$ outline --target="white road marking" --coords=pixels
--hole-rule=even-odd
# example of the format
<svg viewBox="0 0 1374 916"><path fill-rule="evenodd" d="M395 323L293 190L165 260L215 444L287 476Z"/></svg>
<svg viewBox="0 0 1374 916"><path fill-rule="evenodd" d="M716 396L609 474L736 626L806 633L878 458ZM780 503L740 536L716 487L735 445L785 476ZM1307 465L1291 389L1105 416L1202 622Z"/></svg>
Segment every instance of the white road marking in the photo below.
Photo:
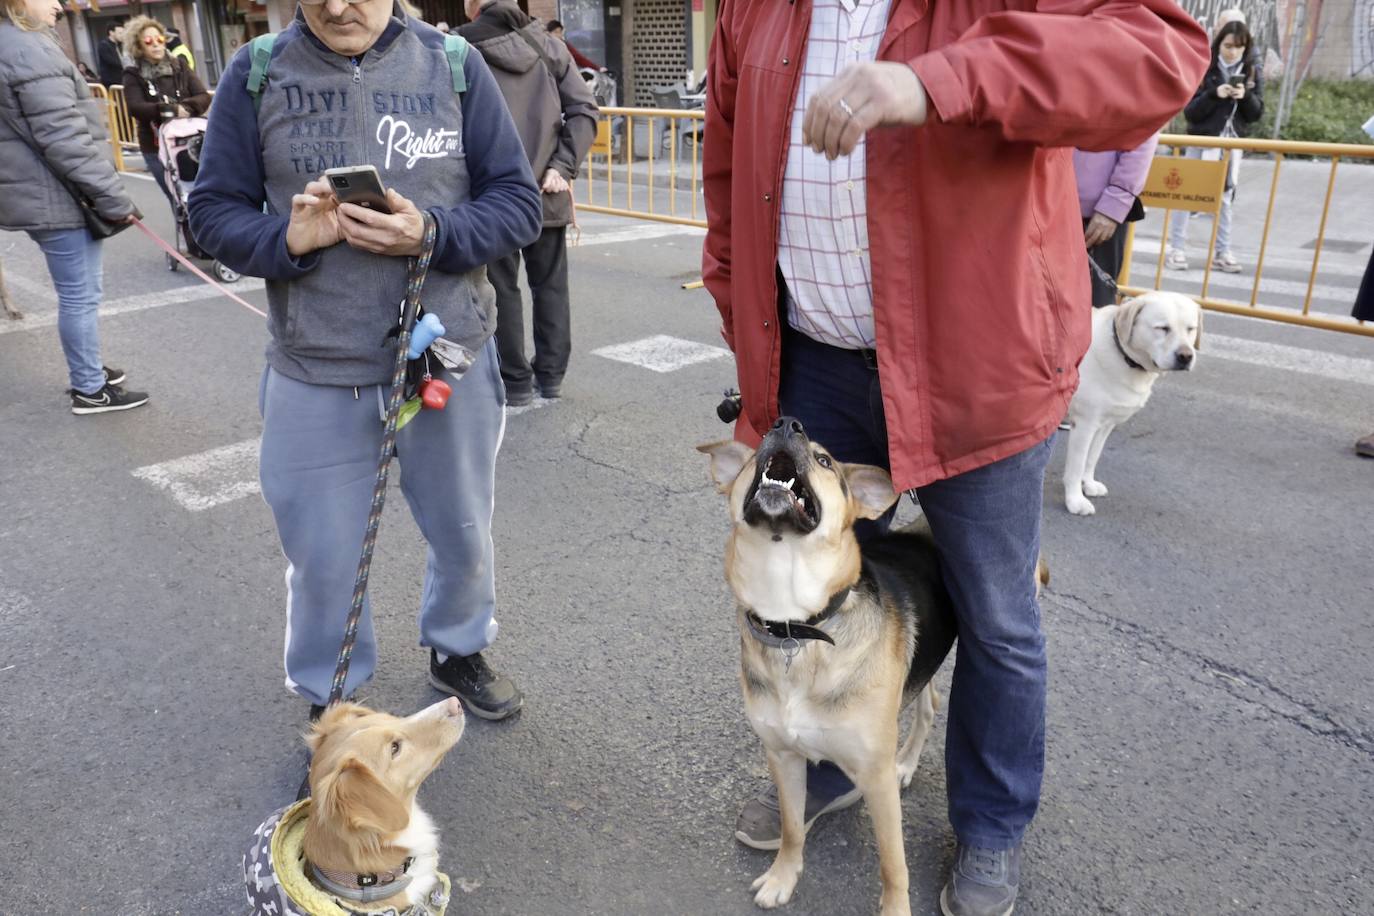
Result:
<svg viewBox="0 0 1374 916"><path fill-rule="evenodd" d="M191 511L201 511L260 492L258 469L259 439L254 439L135 469L132 474L163 489L184 508Z"/></svg>
<svg viewBox="0 0 1374 916"><path fill-rule="evenodd" d="M698 227L663 223L647 223L643 225L610 230L604 232L594 233L583 232L580 241L575 245L569 244L571 248L610 244L626 243L681 235L704 236L706 231Z"/></svg>
<svg viewBox="0 0 1374 916"><path fill-rule="evenodd" d="M1334 380L1374 386L1374 360L1355 358L1309 349L1212 334L1204 336L1202 354L1207 358L1214 357L1263 367L1280 369L1318 376Z"/></svg>
<svg viewBox="0 0 1374 916"><path fill-rule="evenodd" d="M594 355L639 366L660 373L672 372L697 363L731 357L730 352L726 349L664 335L658 335L622 344L604 347L591 351Z"/></svg>
<svg viewBox="0 0 1374 916"><path fill-rule="evenodd" d="M154 293L136 294L107 302L99 311L99 316L103 318L191 302L219 298L223 295L217 290L203 283L193 286L179 287ZM15 321L0 321L0 334L11 333L55 326L59 315L54 311L40 314L29 314L23 319ZM228 287L240 295L265 289L264 281L254 278L245 278ZM28 290L37 289L50 304L53 300L52 292L28 279L6 277L14 286ZM236 311L244 311L241 307L231 302L225 302Z"/></svg>

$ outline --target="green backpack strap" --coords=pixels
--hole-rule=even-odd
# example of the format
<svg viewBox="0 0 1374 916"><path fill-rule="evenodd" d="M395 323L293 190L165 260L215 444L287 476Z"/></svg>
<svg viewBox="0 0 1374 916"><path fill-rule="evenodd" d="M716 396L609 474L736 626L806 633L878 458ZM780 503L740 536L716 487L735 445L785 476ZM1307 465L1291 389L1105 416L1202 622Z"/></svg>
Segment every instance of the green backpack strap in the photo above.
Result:
<svg viewBox="0 0 1374 916"><path fill-rule="evenodd" d="M247 90L252 98L256 112L260 105L261 96L267 77L267 72L277 35L275 32L254 37L250 43L250 70L246 83Z"/></svg>
<svg viewBox="0 0 1374 916"><path fill-rule="evenodd" d="M444 47L451 73L453 92L461 95L467 88L464 66L471 46L461 35L449 33L444 36Z"/></svg>

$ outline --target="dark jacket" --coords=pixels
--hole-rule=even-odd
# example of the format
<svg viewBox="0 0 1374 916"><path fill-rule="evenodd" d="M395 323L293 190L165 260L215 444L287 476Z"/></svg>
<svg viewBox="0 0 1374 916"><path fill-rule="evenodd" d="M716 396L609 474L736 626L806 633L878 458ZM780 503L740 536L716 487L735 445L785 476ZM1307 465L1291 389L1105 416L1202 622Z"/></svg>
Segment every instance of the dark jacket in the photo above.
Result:
<svg viewBox="0 0 1374 916"><path fill-rule="evenodd" d="M1364 274L1356 299L1352 316L1361 321L1374 321L1374 253L1371 253L1371 257Z"/></svg>
<svg viewBox="0 0 1374 916"><path fill-rule="evenodd" d="M1226 81L1217 58L1213 57L1212 62L1195 94L1184 110L1188 133L1193 135L1220 136L1228 119L1234 111L1233 125L1238 136L1248 136L1249 127L1263 116L1263 77L1253 58L1246 59L1241 71L1246 81L1246 93L1244 99L1236 100L1219 98L1217 88Z"/></svg>
<svg viewBox="0 0 1374 916"><path fill-rule="evenodd" d="M158 150L157 128L162 123L158 106L165 101L184 106L192 116L202 116L209 109L211 97L199 78L182 58L169 54L166 59L172 61L172 75L160 77L151 83L141 76L137 62L124 70L123 83L127 108L138 124L139 145L141 152L154 153Z"/></svg>
<svg viewBox="0 0 1374 916"><path fill-rule="evenodd" d="M101 83L108 88L121 82L124 67L119 44L107 37L98 42L97 49L97 57L99 77Z"/></svg>
<svg viewBox="0 0 1374 916"><path fill-rule="evenodd" d="M91 201L100 215L115 222L135 211L133 204L113 166L103 119L104 106L96 100L50 31L23 31L0 15L0 164L0 228L15 230L77 229L86 225L81 210L66 188L53 174L54 169Z"/></svg>
<svg viewBox="0 0 1374 916"><path fill-rule="evenodd" d="M595 136L598 110L589 88L574 65L566 46L508 0L500 0L483 8L478 18L460 28L458 33L470 42L488 63L514 119L537 184L542 182L545 171L552 167L572 183ZM565 192L558 194L542 194L545 227L564 226L573 220L572 194ZM531 41L542 50L543 57L531 47Z"/></svg>

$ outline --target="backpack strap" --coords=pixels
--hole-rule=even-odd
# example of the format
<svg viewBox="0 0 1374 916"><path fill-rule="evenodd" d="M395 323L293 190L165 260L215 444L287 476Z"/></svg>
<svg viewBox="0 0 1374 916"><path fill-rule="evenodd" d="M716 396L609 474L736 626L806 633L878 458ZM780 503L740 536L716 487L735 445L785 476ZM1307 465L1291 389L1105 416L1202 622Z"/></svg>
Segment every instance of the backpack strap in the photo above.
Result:
<svg viewBox="0 0 1374 916"><path fill-rule="evenodd" d="M449 33L444 35L444 50L449 63L454 94L461 94L465 92L467 85L464 70L465 63L471 46L466 39L455 33Z"/></svg>
<svg viewBox="0 0 1374 916"><path fill-rule="evenodd" d="M255 111L259 109L262 92L267 78L267 74L277 33L269 33L255 37L250 43L250 52L251 66L245 87L252 98Z"/></svg>

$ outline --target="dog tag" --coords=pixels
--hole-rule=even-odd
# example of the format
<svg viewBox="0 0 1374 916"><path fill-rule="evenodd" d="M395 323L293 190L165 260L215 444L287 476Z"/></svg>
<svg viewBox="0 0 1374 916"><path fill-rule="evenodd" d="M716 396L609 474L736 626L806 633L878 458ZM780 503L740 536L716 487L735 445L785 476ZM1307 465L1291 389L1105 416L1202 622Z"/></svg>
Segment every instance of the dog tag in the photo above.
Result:
<svg viewBox="0 0 1374 916"><path fill-rule="evenodd" d="M800 641L788 635L779 646L784 655L785 661L785 672L790 672L790 667L795 656L799 653L801 646Z"/></svg>

